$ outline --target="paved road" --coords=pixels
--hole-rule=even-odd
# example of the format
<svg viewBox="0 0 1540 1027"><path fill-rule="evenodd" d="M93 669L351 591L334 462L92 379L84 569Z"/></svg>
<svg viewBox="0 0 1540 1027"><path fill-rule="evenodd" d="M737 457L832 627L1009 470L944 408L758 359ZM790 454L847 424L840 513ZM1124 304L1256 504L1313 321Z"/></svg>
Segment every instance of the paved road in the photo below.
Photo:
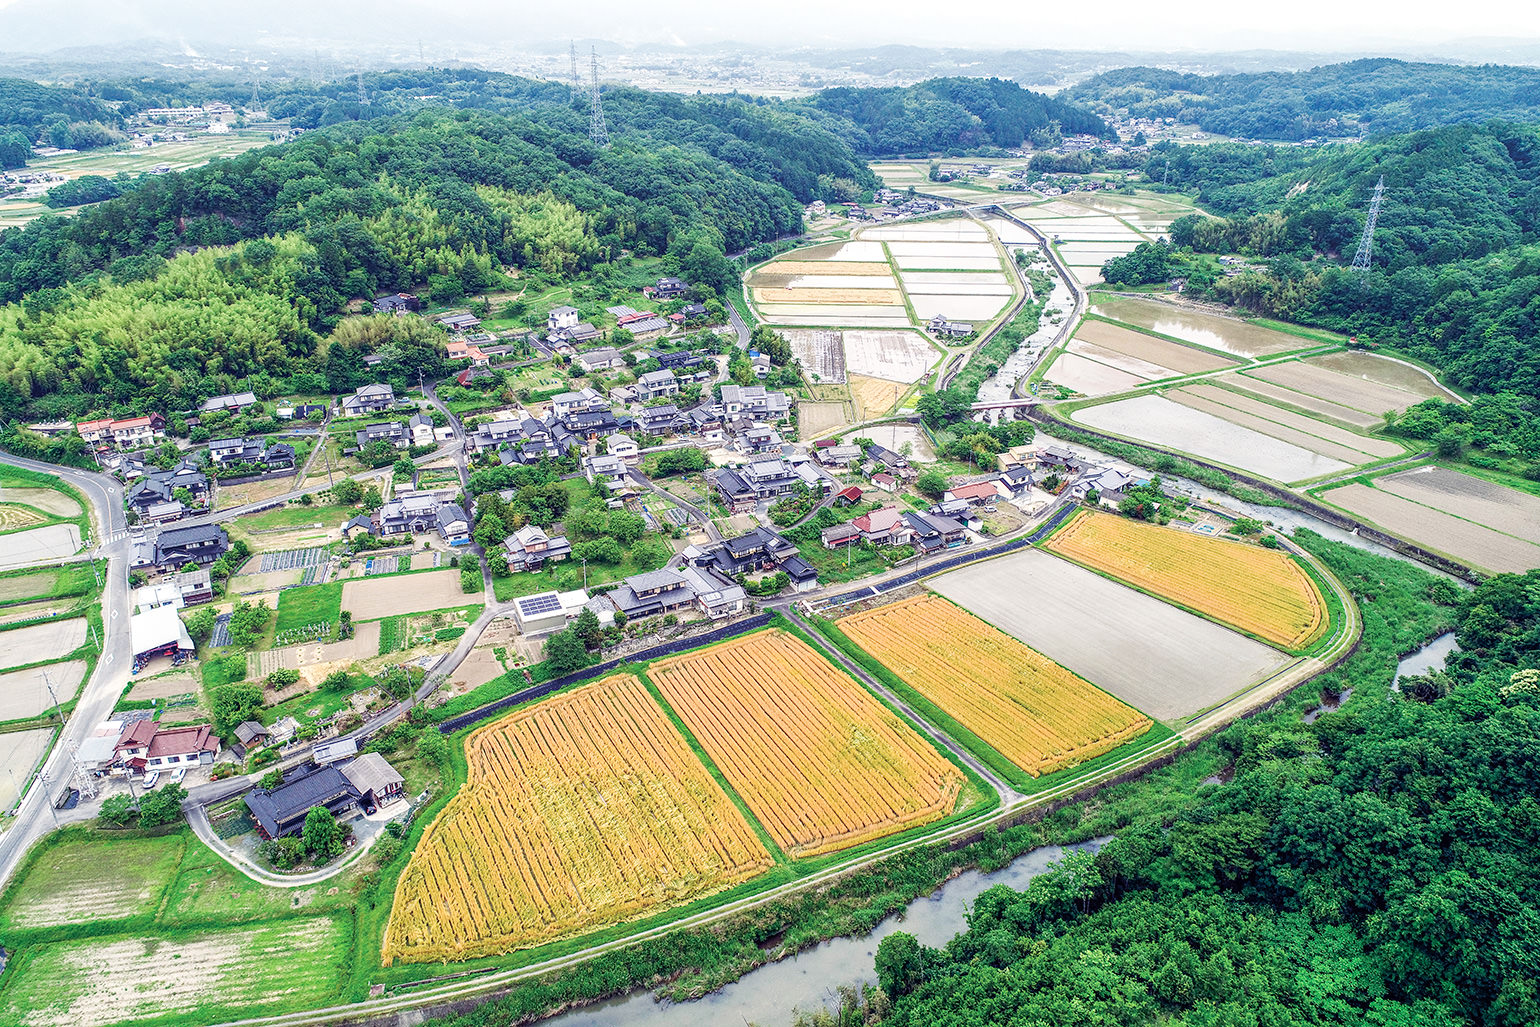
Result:
<svg viewBox="0 0 1540 1027"><path fill-rule="evenodd" d="M13 822L0 839L0 887L9 878L30 846L56 825L49 811L55 794L73 776L72 751L98 723L109 717L128 679L132 664L129 635L130 602L128 584L129 545L127 541L121 484L105 474L68 469L1 453L0 461L30 470L58 475L80 490L90 504L95 537L110 540L98 550L108 561L102 596L103 650L92 675L81 692L75 709L42 767L42 787L32 786L27 792Z"/></svg>

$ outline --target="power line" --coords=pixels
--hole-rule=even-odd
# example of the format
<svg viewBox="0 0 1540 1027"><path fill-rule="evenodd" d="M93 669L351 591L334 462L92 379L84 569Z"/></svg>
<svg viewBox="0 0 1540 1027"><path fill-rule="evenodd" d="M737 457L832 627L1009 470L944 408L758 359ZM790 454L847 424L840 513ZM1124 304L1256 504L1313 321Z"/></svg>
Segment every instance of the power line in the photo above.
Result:
<svg viewBox="0 0 1540 1027"><path fill-rule="evenodd" d="M1364 230L1356 253L1352 263L1352 269L1362 278L1367 272L1371 265L1373 237L1381 207L1384 188L1384 179L1382 174L1374 191Z"/></svg>
<svg viewBox="0 0 1540 1027"><path fill-rule="evenodd" d="M601 102L596 49L591 49L591 103L590 138L596 144L602 147L608 147L609 139Z"/></svg>

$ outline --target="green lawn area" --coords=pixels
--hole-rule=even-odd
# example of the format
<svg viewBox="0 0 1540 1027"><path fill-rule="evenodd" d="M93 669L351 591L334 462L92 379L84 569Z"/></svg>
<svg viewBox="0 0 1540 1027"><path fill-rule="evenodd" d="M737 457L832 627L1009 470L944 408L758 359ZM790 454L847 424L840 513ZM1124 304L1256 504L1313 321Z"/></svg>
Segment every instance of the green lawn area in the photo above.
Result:
<svg viewBox="0 0 1540 1027"><path fill-rule="evenodd" d="M560 563L550 564L540 571L516 573L501 577L493 577L494 595L498 601L507 601L517 597L550 590L565 591L584 587L584 572L582 562L569 559ZM620 564L602 564L590 561L587 567L587 587L609 583L640 572L641 568L635 565L628 554Z"/></svg>
<svg viewBox="0 0 1540 1027"><path fill-rule="evenodd" d="M343 581L335 581L322 584L286 589L280 592L277 609L276 634L318 623L336 624L340 616Z"/></svg>
<svg viewBox="0 0 1540 1027"><path fill-rule="evenodd" d="M236 519L235 525L248 531L259 531L286 528L305 527L318 522L331 529L361 512L358 507L342 505L330 505L293 503L285 506L255 514L244 515Z"/></svg>
<svg viewBox="0 0 1540 1027"><path fill-rule="evenodd" d="M5 892L0 919L0 929L11 931L118 920L154 914L159 907L172 873L182 858L188 834L184 832L164 837L116 839L112 841L112 859L104 859L105 836L94 831L76 829L55 834L40 844L21 877Z"/></svg>
<svg viewBox="0 0 1540 1027"><path fill-rule="evenodd" d="M799 554L816 569L820 583L834 583L847 582L886 570L888 566L884 560L873 551L858 546L842 547L837 550L826 549L819 541L797 546Z"/></svg>
<svg viewBox="0 0 1540 1027"><path fill-rule="evenodd" d="M343 916L296 917L232 927L211 926L166 937L138 932L65 941L29 948L19 954L8 985L0 996L0 1021L37 1027L74 1027L81 1024L136 1023L207 1023L323 1005L340 996L352 943L352 923Z"/></svg>

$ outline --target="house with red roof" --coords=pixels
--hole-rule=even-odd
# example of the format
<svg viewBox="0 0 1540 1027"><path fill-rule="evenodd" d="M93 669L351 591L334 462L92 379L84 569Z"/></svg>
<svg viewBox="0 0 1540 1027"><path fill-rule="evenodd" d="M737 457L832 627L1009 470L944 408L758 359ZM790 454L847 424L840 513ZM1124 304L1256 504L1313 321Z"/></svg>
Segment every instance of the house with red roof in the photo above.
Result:
<svg viewBox="0 0 1540 1027"><path fill-rule="evenodd" d="M117 743L115 761L132 771L150 772L211 763L220 748L209 724L164 728L155 720L147 718L135 722L124 732Z"/></svg>
<svg viewBox="0 0 1540 1027"><path fill-rule="evenodd" d="M903 518L897 507L881 507L855 519L850 523L860 534L863 540L882 546L907 544L912 535L912 530Z"/></svg>
<svg viewBox="0 0 1540 1027"><path fill-rule="evenodd" d="M945 491L943 501L964 501L971 505L986 505L1003 498L997 481L991 480L964 485L954 486Z"/></svg>

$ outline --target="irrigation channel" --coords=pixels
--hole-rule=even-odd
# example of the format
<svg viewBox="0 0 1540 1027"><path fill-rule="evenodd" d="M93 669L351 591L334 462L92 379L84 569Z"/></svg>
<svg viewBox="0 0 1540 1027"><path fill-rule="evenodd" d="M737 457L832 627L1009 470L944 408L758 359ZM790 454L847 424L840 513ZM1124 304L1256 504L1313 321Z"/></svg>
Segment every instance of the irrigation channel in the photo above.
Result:
<svg viewBox="0 0 1540 1027"><path fill-rule="evenodd" d="M576 1009L541 1022L542 1027L715 1027L722 1024L754 1024L758 1027L784 1027L792 1022L793 1010L810 1012L835 1005L839 987L875 983L874 958L879 941L898 930L912 934L925 946L940 947L966 928L966 913L980 894L999 884L1019 890L1059 861L1066 851L1096 852L1109 838L1097 838L1071 847L1046 846L1027 852L1002 869L991 873L965 872L927 896L912 901L901 914L885 919L867 936L835 939L751 971L739 980L697 1000L677 1004L656 1000L649 991L639 991L599 1004Z"/></svg>

